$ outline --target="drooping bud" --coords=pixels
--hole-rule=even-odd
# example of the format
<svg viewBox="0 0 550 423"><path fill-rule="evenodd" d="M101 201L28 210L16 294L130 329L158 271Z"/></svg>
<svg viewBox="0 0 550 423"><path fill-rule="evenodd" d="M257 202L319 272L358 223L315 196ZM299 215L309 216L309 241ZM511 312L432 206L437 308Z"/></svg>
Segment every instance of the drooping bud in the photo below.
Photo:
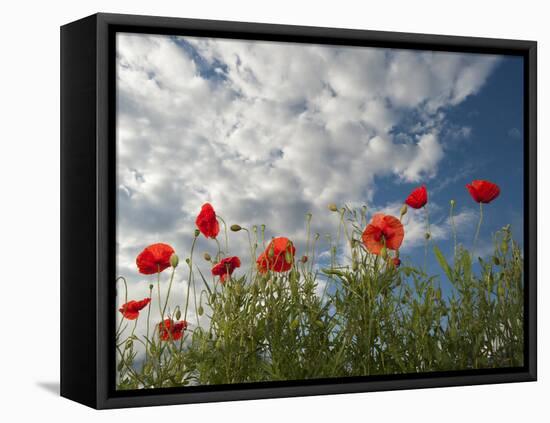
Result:
<svg viewBox="0 0 550 423"><path fill-rule="evenodd" d="M150 284L149 287L150 290L153 290L154 287L153 284Z"/></svg>
<svg viewBox="0 0 550 423"><path fill-rule="evenodd" d="M177 319L178 321L181 317L181 313L180 309L178 309L175 314L176 321Z"/></svg>
<svg viewBox="0 0 550 423"><path fill-rule="evenodd" d="M171 255L170 260L170 265L174 268L176 268L178 266L179 262L179 258L175 253Z"/></svg>
<svg viewBox="0 0 550 423"><path fill-rule="evenodd" d="M400 216L402 217L406 214L408 210L408 206L405 204L403 204L400 210Z"/></svg>
<svg viewBox="0 0 550 423"><path fill-rule="evenodd" d="M195 229L194 233L195 237L198 237L200 235L200 231L199 229Z"/></svg>
<svg viewBox="0 0 550 423"><path fill-rule="evenodd" d="M211 261L211 256L208 252L204 252L203 256L206 261Z"/></svg>
<svg viewBox="0 0 550 423"><path fill-rule="evenodd" d="M285 261L289 264L293 263L292 262L292 257L291 253L287 250L286 252L285 250Z"/></svg>
<svg viewBox="0 0 550 423"><path fill-rule="evenodd" d="M192 262L191 261L190 258L186 258L185 261L188 265Z"/></svg>
<svg viewBox="0 0 550 423"><path fill-rule="evenodd" d="M429 233L425 233L425 239L428 240L431 238L431 234Z"/></svg>
<svg viewBox="0 0 550 423"><path fill-rule="evenodd" d="M241 226L237 224L233 224L233 226L232 224L230 228L232 232L237 232L243 229L242 228Z"/></svg>
<svg viewBox="0 0 550 423"><path fill-rule="evenodd" d="M338 210L338 208L336 204L332 203L331 202L328 206L328 209L333 212L337 212Z"/></svg>
<svg viewBox="0 0 550 423"><path fill-rule="evenodd" d="M204 310L201 304L198 308L197 312L199 316L202 316L204 312Z"/></svg>
<svg viewBox="0 0 550 423"><path fill-rule="evenodd" d="M454 199L451 199L450 202L450 206L453 207L454 207L456 203Z"/></svg>

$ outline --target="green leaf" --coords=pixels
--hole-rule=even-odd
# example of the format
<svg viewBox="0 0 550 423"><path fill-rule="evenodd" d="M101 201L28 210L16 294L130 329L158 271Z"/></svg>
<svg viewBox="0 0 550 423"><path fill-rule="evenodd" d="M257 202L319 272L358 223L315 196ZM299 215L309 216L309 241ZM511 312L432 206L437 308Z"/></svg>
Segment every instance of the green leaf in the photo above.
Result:
<svg viewBox="0 0 550 423"><path fill-rule="evenodd" d="M433 248L433 249L437 259L440 265L451 282L453 281L452 270L441 251L435 244Z"/></svg>

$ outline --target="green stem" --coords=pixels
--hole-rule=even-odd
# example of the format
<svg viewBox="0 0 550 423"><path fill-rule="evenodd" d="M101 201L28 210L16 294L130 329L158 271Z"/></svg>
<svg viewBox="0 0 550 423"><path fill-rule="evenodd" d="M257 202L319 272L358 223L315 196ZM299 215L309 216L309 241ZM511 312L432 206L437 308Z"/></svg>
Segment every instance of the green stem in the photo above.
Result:
<svg viewBox="0 0 550 423"><path fill-rule="evenodd" d="M475 253L478 239L482 222L483 220L483 209L481 201L479 204L480 210L480 216L475 235L473 243L472 254L473 257L475 257Z"/></svg>
<svg viewBox="0 0 550 423"><path fill-rule="evenodd" d="M429 219L429 213L427 205L424 206L425 214L426 225L425 242L425 247L424 268L424 273L428 272L427 271L427 261L429 245L429 242L431 238L431 233Z"/></svg>
<svg viewBox="0 0 550 423"><path fill-rule="evenodd" d="M122 280L124 284L125 290L125 300L124 304L126 304L128 301L128 294L127 283L125 278L121 276L119 276L115 281L115 283L119 281L117 280ZM115 333L118 337L121 328L124 321L124 317L122 317L117 329Z"/></svg>
<svg viewBox="0 0 550 423"><path fill-rule="evenodd" d="M193 255L195 244L197 239L196 235L192 243L189 261L188 265L189 265L188 285L187 289L186 300L184 315L184 321L187 321L187 316L189 301L189 297L191 284L192 272L192 265ZM217 240L216 238L216 242L218 242Z"/></svg>
<svg viewBox="0 0 550 423"><path fill-rule="evenodd" d="M168 302L174 277L176 267L172 267L172 271L169 283L167 294L162 312L162 318L164 321L164 317L166 310Z"/></svg>
<svg viewBox="0 0 550 423"><path fill-rule="evenodd" d="M228 251L228 234L227 225L225 221L222 217L218 215L217 217L221 220L224 226L225 240L225 252L227 255Z"/></svg>
<svg viewBox="0 0 550 423"><path fill-rule="evenodd" d="M450 211L450 220L452 229L453 237L453 263L457 262L456 261L457 240L457 236L455 223L454 218L454 202L451 202Z"/></svg>
<svg viewBox="0 0 550 423"><path fill-rule="evenodd" d="M160 315L162 320L160 321L164 322L164 320L161 302L161 298L160 279L160 265L157 265L157 282L158 302Z"/></svg>
<svg viewBox="0 0 550 423"><path fill-rule="evenodd" d="M149 344L150 323L150 317L151 307L151 303L149 303L147 313L147 320L146 337ZM152 293L153 287L151 284L149 292L149 298L152 298ZM148 344L146 346L146 350L149 351ZM148 358L148 353L147 356Z"/></svg>

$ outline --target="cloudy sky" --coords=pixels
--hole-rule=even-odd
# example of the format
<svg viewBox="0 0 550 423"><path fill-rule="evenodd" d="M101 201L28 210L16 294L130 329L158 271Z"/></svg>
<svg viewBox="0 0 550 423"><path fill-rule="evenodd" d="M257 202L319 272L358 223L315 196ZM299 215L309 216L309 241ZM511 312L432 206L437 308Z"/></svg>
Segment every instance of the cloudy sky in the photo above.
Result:
<svg viewBox="0 0 550 423"><path fill-rule="evenodd" d="M327 210L327 203L367 205L370 213L382 210L396 214L411 189L425 182L430 194L430 219L435 240L445 253L451 253L451 229L448 218L450 199L455 199L459 241L471 247L479 210L464 188L472 179L488 179L501 185L501 197L486 207L479 252L489 251L491 233L510 222L517 237L521 239L523 216L523 124L522 59L517 57L355 47L298 44L118 33L117 37L117 247L117 272L128 279L131 298L140 299L146 296L150 279L137 273L134 257L149 243L164 242L173 245L182 260L188 256L195 226L194 220L202 204L209 201L228 224L247 226L266 224L268 236L287 236L295 242L300 256L305 244L305 213L313 213L312 230L322 235L336 232L338 218ZM409 210L401 257L419 264L423 262L423 213ZM230 254L242 256L244 270L249 263L245 233L229 233ZM177 274L170 308L183 302L186 274L182 266ZM215 253L215 243L201 238L195 251ZM206 262L196 259L204 274L210 273ZM437 273L435 262L429 269Z"/></svg>

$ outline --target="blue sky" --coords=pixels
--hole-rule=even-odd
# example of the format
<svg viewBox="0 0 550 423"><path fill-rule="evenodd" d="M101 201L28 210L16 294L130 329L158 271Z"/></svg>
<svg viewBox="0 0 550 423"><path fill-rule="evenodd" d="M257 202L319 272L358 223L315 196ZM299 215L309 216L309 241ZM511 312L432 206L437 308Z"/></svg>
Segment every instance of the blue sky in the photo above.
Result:
<svg viewBox="0 0 550 423"><path fill-rule="evenodd" d="M195 226L194 220L202 204L209 201L229 225L237 223L245 227L267 224L267 237L286 236L292 239L301 255L305 244L305 213L313 213L312 232L336 234L337 218L326 208L329 203L369 206L369 216L380 211L396 214L411 189L425 182L430 194L430 217L433 239L447 255L451 252L452 233L448 219L449 200L455 199L459 242L471 246L479 211L464 186L473 179L487 179L501 185L501 196L486 208L478 250L481 255L487 254L492 232L511 222L516 238L521 240L523 180L522 61L513 57L372 48L344 47L120 33L117 38L117 273L128 278L133 298L145 297L149 280L135 271L135 256L147 245L159 241L171 244L182 258L188 256ZM424 261L423 212L410 210L406 218L402 256L419 265ZM230 254L242 257L242 273L251 263L244 233L229 233ZM182 303L186 272L177 272L175 293L168 307ZM195 251L214 253L216 244L201 237ZM209 273L208 263L198 262L204 274ZM433 259L428 270L438 273Z"/></svg>
<svg viewBox="0 0 550 423"><path fill-rule="evenodd" d="M463 213L467 210L475 214L475 220L469 220L457 228L459 241L467 247L471 248L479 214L478 205L473 202L464 185L474 179L486 179L498 184L501 189L501 195L492 203L484 206L484 218L478 243L478 254L485 256L492 249L491 237L497 230L510 223L516 240L523 246L523 196L524 192L523 163L523 59L518 56L501 57L498 64L479 92L458 105L447 110L447 118L452 125L471 128L468 138L457 142L450 137L446 143L446 153L440 164L438 176L426 183L430 191L430 199L442 208L437 209L431 218L437 221L448 217L450 198L456 201L455 212ZM387 184L388 190L383 190L374 200L382 202L393 201L385 193L396 190L407 196L407 190L416 185L412 184L401 185L387 180L382 184ZM452 255L453 243L449 240L437 240L437 244L448 257ZM435 261L430 259L429 270L433 273L439 273L445 289L449 288ZM424 253L420 251L410 253L411 261L422 262Z"/></svg>

